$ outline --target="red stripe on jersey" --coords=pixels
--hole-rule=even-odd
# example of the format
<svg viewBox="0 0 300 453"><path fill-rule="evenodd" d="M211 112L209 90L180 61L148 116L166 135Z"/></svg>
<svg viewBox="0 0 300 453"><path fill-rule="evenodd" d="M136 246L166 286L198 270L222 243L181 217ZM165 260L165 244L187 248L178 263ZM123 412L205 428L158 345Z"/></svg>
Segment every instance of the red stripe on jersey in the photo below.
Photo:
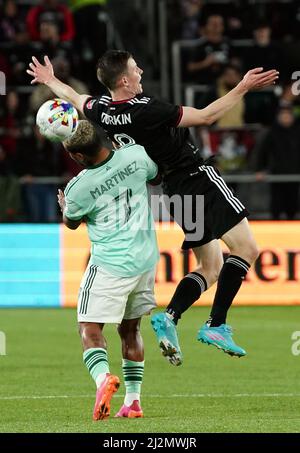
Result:
<svg viewBox="0 0 300 453"><path fill-rule="evenodd" d="M181 106L179 106L179 115L175 125L176 128L178 126L182 118L183 114L183 107Z"/></svg>

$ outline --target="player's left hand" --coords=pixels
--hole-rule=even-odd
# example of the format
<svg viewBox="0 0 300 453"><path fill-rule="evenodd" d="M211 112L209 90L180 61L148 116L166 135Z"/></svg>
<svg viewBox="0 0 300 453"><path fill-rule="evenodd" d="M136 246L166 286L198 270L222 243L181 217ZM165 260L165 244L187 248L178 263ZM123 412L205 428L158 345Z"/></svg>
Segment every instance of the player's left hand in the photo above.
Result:
<svg viewBox="0 0 300 453"><path fill-rule="evenodd" d="M248 71L245 75L242 80L239 84L240 88L246 91L263 88L271 85L275 84L279 76L279 72L275 69L264 71L262 67L258 67L260 68L255 68Z"/></svg>
<svg viewBox="0 0 300 453"><path fill-rule="evenodd" d="M64 212L66 206L65 197L65 196L62 190L58 189L57 200L58 198L58 203L61 209L62 213Z"/></svg>

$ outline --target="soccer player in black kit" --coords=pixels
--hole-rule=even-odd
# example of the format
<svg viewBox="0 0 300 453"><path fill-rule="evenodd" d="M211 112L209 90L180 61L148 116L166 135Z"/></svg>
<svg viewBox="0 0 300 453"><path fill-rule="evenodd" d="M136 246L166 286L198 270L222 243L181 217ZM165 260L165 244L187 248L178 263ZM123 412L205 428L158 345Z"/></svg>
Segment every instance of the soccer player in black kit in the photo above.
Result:
<svg viewBox="0 0 300 453"><path fill-rule="evenodd" d="M173 105L143 94L141 82L142 70L138 66L131 54L125 51L109 50L100 59L97 66L97 78L108 89L109 95L94 97L79 94L55 77L52 65L46 56L42 65L34 56L28 72L33 78L32 83L44 83L59 97L70 102L91 121L101 126L108 134L112 141L122 144L131 141L144 146L148 154L158 165L163 177L164 193L169 196L180 195L184 211L185 196L192 195L192 217L197 209L195 202L197 195L204 195L204 235L196 240L190 240L184 220L175 209L171 212L187 236L181 248L186 249L192 248L197 260L197 267L180 281L165 313L160 313L152 317L151 322L163 354L173 365L180 365L183 361L177 335L176 326L182 314L186 310L199 298L204 291L217 282L217 287L209 319L198 331L198 340L215 346L231 355L240 357L246 354L245 350L235 344L233 340L231 327L226 324L227 312L248 271L258 254L257 246L250 230L247 219L248 213L244 206L228 187L215 168L202 160L198 150L192 142L188 127L212 124L239 101L251 89L258 89L275 83L279 73L275 70L263 72L263 68L256 68L249 71L237 86L228 93L203 109ZM220 245L218 239L222 239L229 249L230 254L224 264Z"/></svg>

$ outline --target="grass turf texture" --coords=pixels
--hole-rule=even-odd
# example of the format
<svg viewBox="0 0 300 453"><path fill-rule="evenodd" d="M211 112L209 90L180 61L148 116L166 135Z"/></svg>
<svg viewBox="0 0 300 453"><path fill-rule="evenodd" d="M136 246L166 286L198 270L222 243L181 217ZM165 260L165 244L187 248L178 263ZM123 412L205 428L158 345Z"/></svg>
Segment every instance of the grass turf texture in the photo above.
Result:
<svg viewBox="0 0 300 453"><path fill-rule="evenodd" d="M105 326L111 372L118 374L122 382L119 392L113 398L110 420L96 422L91 421L94 402L95 386L82 362L82 353L76 325L76 311L69 309L30 309L26 310L4 309L0 311L1 319L0 330L6 334L7 356L0 356L1 381L0 392L0 432L71 432L134 433L243 432L300 432L300 390L299 378L300 356L294 356L291 351L291 333L299 329L300 307L238 307L231 310L228 322L235 328L235 341L247 350L248 354L245 358L232 358L215 348L196 341L197 330L208 316L208 307L190 309L180 322L178 331L184 356L184 365L175 368L161 356L148 316L143 320L142 331L145 342L145 372L142 390L142 403L145 419L116 419L112 418L123 402L124 388L121 369L120 343L114 326Z"/></svg>

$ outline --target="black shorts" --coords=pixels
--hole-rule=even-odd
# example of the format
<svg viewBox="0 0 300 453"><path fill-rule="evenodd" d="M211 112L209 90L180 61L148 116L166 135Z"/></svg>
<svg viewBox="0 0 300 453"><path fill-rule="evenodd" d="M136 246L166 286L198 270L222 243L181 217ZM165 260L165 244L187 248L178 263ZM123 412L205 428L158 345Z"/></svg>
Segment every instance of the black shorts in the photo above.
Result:
<svg viewBox="0 0 300 453"><path fill-rule="evenodd" d="M186 237L182 245L182 249L188 249L198 247L207 243L214 239L219 239L227 232L249 214L247 210L234 194L232 190L228 187L218 171L214 166L208 165L200 165L177 170L164 177L163 191L168 197L179 196L181 200L181 213L179 208L175 209L172 203L167 208L174 219L181 227L185 233ZM197 218L200 218L201 213L201 224L198 229L201 234L195 234L191 229L191 221L188 226L184 220L191 219L197 226ZM203 194L203 198L198 196Z"/></svg>

